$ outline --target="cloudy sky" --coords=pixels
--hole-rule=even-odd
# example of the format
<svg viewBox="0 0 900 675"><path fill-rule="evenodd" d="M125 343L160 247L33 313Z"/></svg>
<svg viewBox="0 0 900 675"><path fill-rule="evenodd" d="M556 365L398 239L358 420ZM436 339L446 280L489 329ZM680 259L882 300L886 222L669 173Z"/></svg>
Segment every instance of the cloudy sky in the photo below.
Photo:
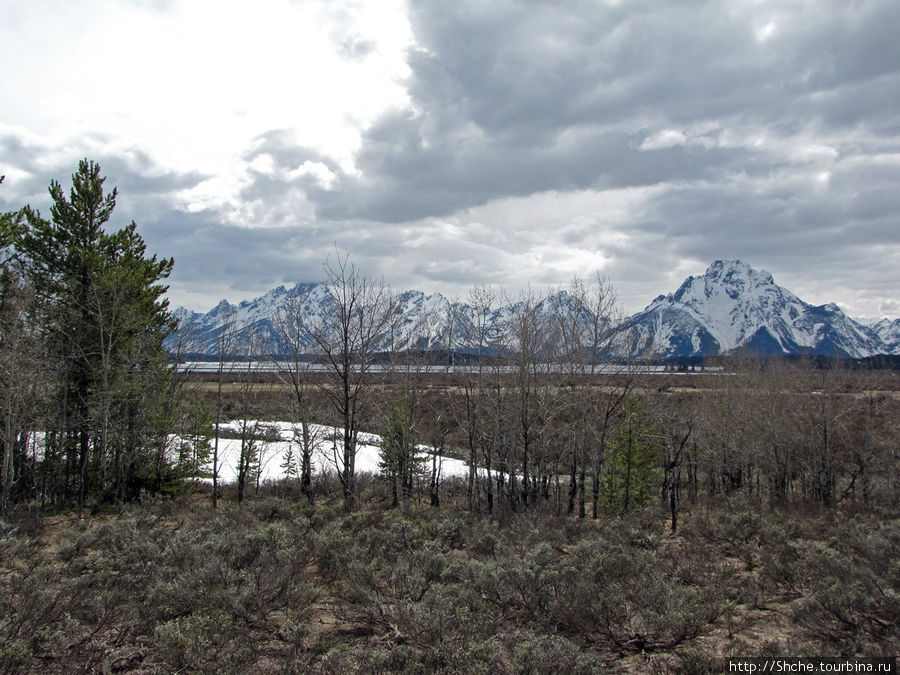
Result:
<svg viewBox="0 0 900 675"><path fill-rule="evenodd" d="M545 288L600 271L615 284L625 310L636 311L718 258L741 258L812 303L837 302L854 317L900 316L900 4L895 0L589 0L442 2L423 0L258 0L252 3L217 0L33 0L0 4L0 132L0 210L31 204L47 212L46 187L53 178L67 186L80 158L95 159L120 194L113 225L135 221L152 251L175 258L170 301L205 312L224 296L233 302L258 295L278 284L321 279L323 261L346 249L361 268L399 288L417 288L463 298L474 284Z"/></svg>

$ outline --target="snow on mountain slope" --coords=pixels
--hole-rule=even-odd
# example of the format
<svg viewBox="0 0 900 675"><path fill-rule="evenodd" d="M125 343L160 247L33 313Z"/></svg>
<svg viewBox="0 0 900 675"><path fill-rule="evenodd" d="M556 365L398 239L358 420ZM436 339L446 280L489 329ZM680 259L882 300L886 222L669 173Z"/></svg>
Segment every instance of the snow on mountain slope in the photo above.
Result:
<svg viewBox="0 0 900 675"><path fill-rule="evenodd" d="M249 352L256 354L287 354L289 348L283 343L278 327L280 319L292 305L298 305L306 329L301 337L304 350L312 350L314 341L309 331L320 329L327 318L334 315L334 299L326 284L302 283L288 289L281 285L258 298L233 305L223 300L207 314L201 314L180 308L175 311L175 318L179 320L179 334L168 337L166 347L174 353L180 337L183 342L181 352L212 357L218 352L224 324L228 323L237 329L226 351L233 355ZM419 291L407 291L396 297L390 324L375 349L440 349L448 346L448 316L452 309L448 300L439 294L428 296Z"/></svg>
<svg viewBox="0 0 900 675"><path fill-rule="evenodd" d="M632 317L628 322L639 334L639 352L655 356L675 357L704 355L728 352L744 346L763 354L785 354L814 353L838 356L865 357L884 351L884 345L870 330L846 316L836 304L813 306L776 284L768 272L755 269L738 260L717 260L710 265L704 274L687 278L675 293L658 296L646 309Z"/></svg>
<svg viewBox="0 0 900 675"><path fill-rule="evenodd" d="M895 355L900 355L900 318L891 320L892 319L884 318L869 325L869 327L887 348L887 353Z"/></svg>
<svg viewBox="0 0 900 675"><path fill-rule="evenodd" d="M876 354L900 353L900 320L882 320L868 327L848 318L836 304L812 306L775 283L771 274L736 260L716 260L703 275L688 277L674 293L658 296L647 308L627 319L619 346L634 356L661 358L714 355L742 348L765 354L793 354L808 353L859 358ZM551 350L563 322L574 321L582 332L583 344L592 344L590 314L577 298L562 289L539 297L527 294L506 303L469 304L449 301L442 294L409 290L395 296L390 325L375 350L445 350L492 353L516 348L524 327L521 318L531 311L536 327L537 350ZM180 352L215 358L225 318L230 317L237 329L229 353L287 354L276 329L279 312L292 303L297 303L308 327L317 328L334 313L334 301L327 285L305 283L289 289L281 285L258 298L233 305L224 300L205 315L178 308L174 314L180 322L180 333L169 337L165 346L172 352ZM313 340L307 332L304 337L304 348L313 349Z"/></svg>

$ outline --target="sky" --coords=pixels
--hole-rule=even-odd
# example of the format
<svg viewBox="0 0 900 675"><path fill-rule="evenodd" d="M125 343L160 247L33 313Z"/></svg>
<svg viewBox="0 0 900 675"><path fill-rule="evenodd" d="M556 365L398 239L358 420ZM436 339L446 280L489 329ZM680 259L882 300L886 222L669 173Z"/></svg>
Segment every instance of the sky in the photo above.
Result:
<svg viewBox="0 0 900 675"><path fill-rule="evenodd" d="M323 265L346 251L360 270L399 289L418 289L464 300L473 286L498 285L508 290L557 288L599 272L612 282L624 310L634 313L717 259L739 259L773 274L776 282L813 304L836 302L854 318L900 317L900 3L894 0L591 0L436 2L425 0L83 0L0 3L0 175L0 211L30 204L49 216L48 184L54 178L67 189L80 158L94 159L119 193L111 228L136 223L151 252L176 259L168 294L171 304L205 312L223 298L233 302L258 296L278 285L323 279Z"/></svg>

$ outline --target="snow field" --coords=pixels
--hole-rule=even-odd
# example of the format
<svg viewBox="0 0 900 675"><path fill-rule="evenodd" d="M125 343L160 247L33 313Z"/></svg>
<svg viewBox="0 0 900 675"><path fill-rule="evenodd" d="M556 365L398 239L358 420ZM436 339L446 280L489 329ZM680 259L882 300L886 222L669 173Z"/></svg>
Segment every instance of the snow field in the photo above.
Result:
<svg viewBox="0 0 900 675"><path fill-rule="evenodd" d="M289 449L293 449L295 466L299 461L300 443L300 425L287 422L261 422L247 420L248 428L258 425L257 436L266 436L266 431L271 430L277 431L278 441L257 440L256 445L260 459L260 482L275 481L286 477L284 459ZM314 474L337 473L343 469L342 455L343 451L342 433L340 429L315 424L309 426L314 445L312 464ZM381 440L379 435L359 432L355 468L357 473L379 473L380 446ZM241 448L241 440L237 438L219 438L219 480L225 483L235 482L237 478L237 469ZM439 456L442 477L466 477L469 471L468 465L461 460ZM231 421L222 426L231 433L240 433L241 422ZM431 449L425 446L418 446L421 454L430 458L427 466L430 471ZM205 482L211 483L213 479L207 478ZM277 434L269 431L270 437Z"/></svg>

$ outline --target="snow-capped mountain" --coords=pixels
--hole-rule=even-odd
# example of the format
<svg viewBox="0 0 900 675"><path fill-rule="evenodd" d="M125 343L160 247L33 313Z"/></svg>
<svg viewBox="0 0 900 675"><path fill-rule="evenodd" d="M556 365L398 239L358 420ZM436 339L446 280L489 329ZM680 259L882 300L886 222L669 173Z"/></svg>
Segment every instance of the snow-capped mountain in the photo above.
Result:
<svg viewBox="0 0 900 675"><path fill-rule="evenodd" d="M895 355L900 355L900 318L891 320L892 319L884 318L876 322L870 324L869 327L887 348L887 353Z"/></svg>
<svg viewBox="0 0 900 675"><path fill-rule="evenodd" d="M319 329L328 318L334 314L335 301L327 285L319 283L301 283L291 288L280 286L253 300L234 305L223 300L206 315L178 307L173 314L179 322L179 332L168 337L166 347L171 351L212 357L221 351L235 355L250 353L258 355L290 353L290 348L284 343L283 332L279 328L285 317L294 314L302 315L304 326L300 333L301 346L312 352L314 341L309 331ZM394 298L390 320L381 335L375 349L430 350L446 348L449 332L453 323L447 319L453 309L448 300L438 293L428 296L419 291L407 291ZM232 338L223 338L224 325L234 326Z"/></svg>
<svg viewBox="0 0 900 675"><path fill-rule="evenodd" d="M179 331L166 339L165 346L171 352L189 353L212 356L220 352L235 354L243 353L249 349L258 354L270 352L282 353L282 345L276 326L278 314L292 302L298 302L304 314L314 320L326 311L331 299L326 287L320 284L300 283L290 289L280 286L253 300L233 305L223 300L207 313L203 314L179 307L173 313L179 324ZM234 330L225 330L226 325Z"/></svg>
<svg viewBox="0 0 900 675"><path fill-rule="evenodd" d="M658 296L646 309L630 318L627 324L637 332L636 353L667 357L704 356L746 348L762 354L799 354L806 353L858 358L886 352L885 344L875 332L850 318L834 303L814 307L776 284L768 272L755 269L738 260L717 260L710 265L704 274L687 278L675 293Z"/></svg>
<svg viewBox="0 0 900 675"><path fill-rule="evenodd" d="M533 321L530 340L544 343L532 346L545 352L552 339L552 325L562 314L584 325L585 333L590 329L583 317L585 309L573 296L562 290L541 297L527 296L502 303L487 297L476 303L451 302L440 293L428 294L410 289L392 297L390 318L375 345L375 351L449 351L471 354L493 354L516 349L526 327L521 324L523 316L529 311ZM174 311L180 330L167 338L166 347L172 353L212 358L221 351L236 357L250 353L258 355L291 353L279 328L285 314L298 309L305 325L301 333L302 348L312 352L316 346L309 330L318 330L330 316L334 316L335 302L326 284L301 283L290 289L280 286L253 300L234 305L223 300L206 314L179 308Z"/></svg>
<svg viewBox="0 0 900 675"><path fill-rule="evenodd" d="M703 275L688 277L676 292L656 297L647 308L625 320L618 344L623 353L646 358L698 357L726 353L742 347L764 354L819 354L857 358L879 354L900 353L900 319L880 321L868 327L848 318L836 304L812 306L775 283L770 273L754 269L741 261L714 261ZM527 296L502 303L452 302L437 292L431 295L412 290L394 296L391 319L375 350L412 350L496 353L515 348L525 329L522 317L530 313L534 322L533 339L545 341L536 349L547 350L567 323L585 336L591 332L590 312L574 296L562 290L538 297ZM301 283L289 289L281 285L257 299L233 305L224 300L205 315L180 308L174 312L180 323L180 332L169 337L165 346L171 351L213 357L219 352L223 321L231 321L237 329L228 353L287 354L277 329L279 313L292 304L298 305L307 327L315 329L334 314L335 302L326 284ZM304 346L312 351L313 341L308 332L302 336Z"/></svg>

